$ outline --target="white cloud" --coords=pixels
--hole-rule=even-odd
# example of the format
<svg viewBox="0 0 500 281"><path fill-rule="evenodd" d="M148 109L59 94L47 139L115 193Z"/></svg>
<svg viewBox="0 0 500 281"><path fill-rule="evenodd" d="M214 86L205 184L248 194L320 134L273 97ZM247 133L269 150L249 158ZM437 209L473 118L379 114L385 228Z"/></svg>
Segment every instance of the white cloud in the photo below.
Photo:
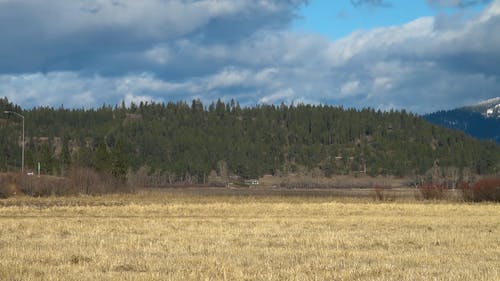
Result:
<svg viewBox="0 0 500 281"><path fill-rule="evenodd" d="M232 0L221 0L217 1L207 0L190 1L174 0L167 1L161 0L119 0L115 1L103 0L71 1L53 1L48 5L36 0L27 0L20 4L17 0L0 2L1 5L16 5L28 9L36 9L42 12L49 13L50 17L42 16L32 19L41 22L44 33L54 36L62 36L95 28L109 27L117 29L126 29L133 35L143 37L165 38L189 33L204 26L212 19L246 14L248 10L254 9L260 12L279 12L287 8L287 4L271 6L262 1Z"/></svg>
<svg viewBox="0 0 500 281"><path fill-rule="evenodd" d="M418 112L426 112L459 106L478 100L497 96L500 91L500 12L500 2L494 2L480 15L460 20L459 24L447 24L448 18L420 18L403 25L356 32L336 42L318 35L291 32L275 25L289 22L295 6L305 1L258 1L242 0L212 1L148 0L144 2L127 0L106 1L102 0L58 2L55 7L68 7L68 15L54 15L49 19L44 13L58 11L53 7L44 7L36 1L8 2L14 6L23 4L28 7L41 7L30 27L25 26L19 30L41 29L43 34L58 38L28 46L21 44L10 47L6 44L0 44L0 54L9 59L0 62L0 94L24 106L47 105L86 106L92 104L147 101L189 100L196 97L204 101L235 98L242 104L294 102L324 103L358 107L403 108ZM63 17L74 17L79 13L85 13L82 18L68 19L67 26L53 27ZM43 53L52 48L38 48L39 44L54 48L53 52ZM176 5L174 12L168 9L167 5ZM0 9L0 21L5 12Z"/></svg>
<svg viewBox="0 0 500 281"><path fill-rule="evenodd" d="M281 101L288 103L290 103L294 100L295 92L293 89L289 88L287 89L281 90L268 96L265 96L259 99L259 103L275 103Z"/></svg>
<svg viewBox="0 0 500 281"><path fill-rule="evenodd" d="M383 91L390 90L394 87L393 86L391 78L387 77L376 77L373 82L373 90L376 91Z"/></svg>
<svg viewBox="0 0 500 281"><path fill-rule="evenodd" d="M161 49L155 49L154 46L184 39L215 42L237 41L258 31L286 26L294 16L294 10L307 0L267 0L263 1L245 0L140 0L89 0L71 1L5 0L0 3L0 22L9 23L0 25L0 32L2 39L0 46L0 53L5 59L0 60L0 73L73 70L77 71L91 67L93 63L111 55L139 52L146 52L146 59L156 58L160 64L167 61L166 53ZM112 70L123 74L122 65L118 64Z"/></svg>
<svg viewBox="0 0 500 281"><path fill-rule="evenodd" d="M147 50L144 54L145 57L149 60L155 63L162 65L166 64L172 59L172 55L170 50L168 48L164 47L154 47L154 48Z"/></svg>
<svg viewBox="0 0 500 281"><path fill-rule="evenodd" d="M89 108L93 107L96 103L96 99L93 93L89 91L88 91L81 93L77 93L72 96L69 104L66 104L66 106L74 107L75 106L83 106L87 108Z"/></svg>
<svg viewBox="0 0 500 281"><path fill-rule="evenodd" d="M141 103L142 102L146 103L147 102L161 102L161 100L156 100L152 97L151 96L143 95L135 96L134 94L130 93L125 95L124 102L127 106L132 104L132 103L137 105Z"/></svg>
<svg viewBox="0 0 500 281"><path fill-rule="evenodd" d="M240 70L232 68L227 68L221 72L214 75L208 79L207 84L207 90L211 90L219 88L225 88L229 87L240 86L244 84L248 80L249 72L245 70Z"/></svg>
<svg viewBox="0 0 500 281"><path fill-rule="evenodd" d="M346 97L354 95L358 93L360 89L360 81L356 80L352 81L350 81L343 84L340 89L340 93L341 97Z"/></svg>

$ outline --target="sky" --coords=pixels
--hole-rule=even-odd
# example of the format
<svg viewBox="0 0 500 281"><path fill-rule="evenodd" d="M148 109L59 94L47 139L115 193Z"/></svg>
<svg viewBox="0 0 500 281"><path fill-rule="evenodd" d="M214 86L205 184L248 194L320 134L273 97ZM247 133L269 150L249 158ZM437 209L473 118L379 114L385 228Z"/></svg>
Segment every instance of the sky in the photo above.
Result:
<svg viewBox="0 0 500 281"><path fill-rule="evenodd" d="M245 107L260 104L325 104L345 107L406 110L420 114L468 105L500 95L500 0L199 0L0 0L0 95L25 108L44 106L75 108L86 108L124 103L184 101L199 99L206 104L219 99L229 102L232 98Z"/></svg>

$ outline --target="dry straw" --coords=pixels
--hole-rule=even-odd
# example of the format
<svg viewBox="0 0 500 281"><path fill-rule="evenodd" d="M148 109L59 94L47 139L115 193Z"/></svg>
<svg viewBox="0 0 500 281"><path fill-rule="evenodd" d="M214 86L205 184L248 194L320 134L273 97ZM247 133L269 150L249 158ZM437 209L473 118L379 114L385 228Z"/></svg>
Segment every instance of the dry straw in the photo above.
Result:
<svg viewBox="0 0 500 281"><path fill-rule="evenodd" d="M300 200L296 198L204 197L156 193L118 196L28 199L7 199L0 208L0 280L336 280L500 280L500 209L498 204L402 203L378 203L366 201L331 201L323 198Z"/></svg>

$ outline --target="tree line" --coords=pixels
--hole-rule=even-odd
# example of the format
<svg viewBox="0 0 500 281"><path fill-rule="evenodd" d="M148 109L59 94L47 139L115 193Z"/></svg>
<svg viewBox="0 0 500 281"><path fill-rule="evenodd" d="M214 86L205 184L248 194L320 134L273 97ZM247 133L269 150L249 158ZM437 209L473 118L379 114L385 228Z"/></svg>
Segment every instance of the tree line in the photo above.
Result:
<svg viewBox="0 0 500 281"><path fill-rule="evenodd" d="M125 180L127 173L146 169L148 173L165 175L172 182L204 182L210 173L237 175L246 178L253 178L268 174L278 175L306 171L314 171L327 177L338 174L355 174L408 176L421 175L436 167L454 167L460 170L465 169L477 174L494 174L500 171L500 146L492 142L475 140L461 132L432 125L419 116L405 111L382 111L369 108L360 110L326 105L257 105L250 107L242 107L233 100L227 103L220 100L205 106L200 100L162 103L144 102L128 106L124 104L87 109L75 109L44 107L23 109L4 98L0 100L0 111L10 110L24 115L26 124L26 168L34 170L40 161L42 173L63 176L70 166L89 167L101 172L110 174L121 180ZM0 171L14 171L20 166L20 119L9 115L1 115L0 120Z"/></svg>

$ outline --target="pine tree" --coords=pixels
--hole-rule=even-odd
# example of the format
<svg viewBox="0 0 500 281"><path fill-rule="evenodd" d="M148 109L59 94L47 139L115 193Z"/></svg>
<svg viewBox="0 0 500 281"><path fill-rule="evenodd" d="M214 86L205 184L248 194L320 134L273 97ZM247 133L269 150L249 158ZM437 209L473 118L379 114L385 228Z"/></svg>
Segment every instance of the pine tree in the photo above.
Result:
<svg viewBox="0 0 500 281"><path fill-rule="evenodd" d="M106 172L110 171L111 164L109 152L108 152L106 143L105 142L103 138L99 143L97 148L93 156L93 165L96 170L100 172Z"/></svg>
<svg viewBox="0 0 500 281"><path fill-rule="evenodd" d="M111 152L111 173L116 180L121 184L126 184L126 178L128 170L128 159L125 150L125 144L124 140L120 138L115 144Z"/></svg>
<svg viewBox="0 0 500 281"><path fill-rule="evenodd" d="M64 176L67 170L68 170L71 163L71 155L69 147L69 138L70 137L66 136L62 138L62 144L61 153L59 158L60 168L60 174Z"/></svg>

